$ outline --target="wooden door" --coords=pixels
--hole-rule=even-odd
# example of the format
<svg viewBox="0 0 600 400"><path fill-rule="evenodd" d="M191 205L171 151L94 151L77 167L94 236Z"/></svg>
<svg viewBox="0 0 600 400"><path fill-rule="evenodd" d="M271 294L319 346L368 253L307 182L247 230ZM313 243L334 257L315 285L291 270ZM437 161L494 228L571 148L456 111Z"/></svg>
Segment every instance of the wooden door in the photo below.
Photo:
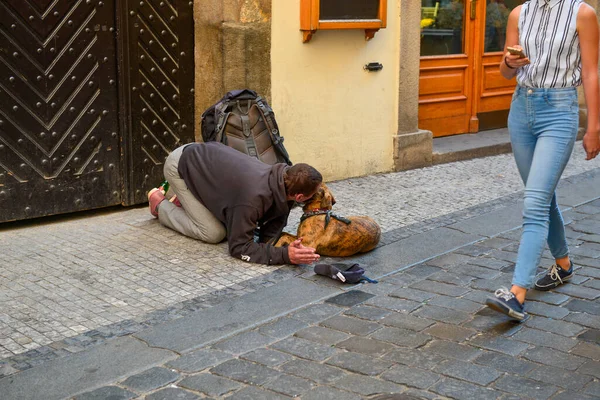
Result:
<svg viewBox="0 0 600 400"><path fill-rule="evenodd" d="M1 0L0 5L0 203L0 222L23 219L121 204L121 158L118 115L115 1L91 2L64 0Z"/></svg>
<svg viewBox="0 0 600 400"><path fill-rule="evenodd" d="M506 23L508 16L513 8L523 3L523 0L488 0L479 2L478 15L483 16L478 21L478 52L480 56L476 58L476 81L474 97L474 114L505 110L509 108L516 81L515 79L507 80L500 75L499 64L502 59L505 42Z"/></svg>
<svg viewBox="0 0 600 400"><path fill-rule="evenodd" d="M503 53L506 24L509 12L523 0L422 0L420 77L419 84L419 128L432 131L435 137L466 133L473 133L479 130L479 114L508 109L516 80L506 80L500 75L499 64Z"/></svg>

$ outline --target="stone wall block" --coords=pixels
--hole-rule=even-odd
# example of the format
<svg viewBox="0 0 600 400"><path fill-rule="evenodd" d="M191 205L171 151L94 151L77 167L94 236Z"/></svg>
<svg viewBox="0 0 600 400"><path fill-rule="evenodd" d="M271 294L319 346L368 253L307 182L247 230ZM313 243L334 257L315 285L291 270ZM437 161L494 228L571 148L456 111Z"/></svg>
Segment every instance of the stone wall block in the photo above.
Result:
<svg viewBox="0 0 600 400"><path fill-rule="evenodd" d="M224 7L223 0L194 0L194 18L196 26L206 24L215 24L219 23L223 21Z"/></svg>
<svg viewBox="0 0 600 400"><path fill-rule="evenodd" d="M236 23L224 23L222 27L223 43L222 47L223 67L223 86L224 92L236 89L244 88L246 85L246 40L247 32L250 28L244 24Z"/></svg>
<svg viewBox="0 0 600 400"><path fill-rule="evenodd" d="M407 133L394 136L394 165L396 171L401 171L411 169L426 167L432 165L432 142L433 136L431 131L419 130L417 132L411 133Z"/></svg>
<svg viewBox="0 0 600 400"><path fill-rule="evenodd" d="M245 45L247 69L246 83L247 87L256 91L270 102L271 84L271 61L270 57L271 41L271 31L270 22L254 23L246 32L246 41Z"/></svg>
<svg viewBox="0 0 600 400"><path fill-rule="evenodd" d="M223 59L223 91L245 88L250 88L269 99L271 83L270 50L271 45L270 34L270 23L255 23L251 24L233 23L224 23L222 27L223 45L222 55Z"/></svg>
<svg viewBox="0 0 600 400"><path fill-rule="evenodd" d="M420 44L420 8L409 5L409 2L401 2L400 8L401 18L400 39L400 67L399 96L398 129L398 134L413 133L417 131L418 119L419 82Z"/></svg>
<svg viewBox="0 0 600 400"><path fill-rule="evenodd" d="M271 21L271 0L223 0L223 22L239 22L246 23Z"/></svg>
<svg viewBox="0 0 600 400"><path fill-rule="evenodd" d="M197 141L201 141L201 134L200 129L201 115L205 109L222 97L223 93L223 60L221 48L222 36L220 24L214 25L196 23L196 30L195 57L195 94L196 124L195 135Z"/></svg>

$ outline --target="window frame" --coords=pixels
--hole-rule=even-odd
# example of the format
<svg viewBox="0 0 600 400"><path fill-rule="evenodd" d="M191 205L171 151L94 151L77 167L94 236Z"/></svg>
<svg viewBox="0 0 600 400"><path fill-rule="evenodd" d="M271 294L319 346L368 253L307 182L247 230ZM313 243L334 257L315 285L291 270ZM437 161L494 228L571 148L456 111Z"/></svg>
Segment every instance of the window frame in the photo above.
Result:
<svg viewBox="0 0 600 400"><path fill-rule="evenodd" d="M365 29L365 39L368 40L372 39L378 30L386 27L387 21L387 0L378 0L379 4L378 15L376 19L359 19L337 20L320 20L320 0L300 0L300 29L303 34L303 42L306 43L311 40L313 34L318 30L358 29Z"/></svg>

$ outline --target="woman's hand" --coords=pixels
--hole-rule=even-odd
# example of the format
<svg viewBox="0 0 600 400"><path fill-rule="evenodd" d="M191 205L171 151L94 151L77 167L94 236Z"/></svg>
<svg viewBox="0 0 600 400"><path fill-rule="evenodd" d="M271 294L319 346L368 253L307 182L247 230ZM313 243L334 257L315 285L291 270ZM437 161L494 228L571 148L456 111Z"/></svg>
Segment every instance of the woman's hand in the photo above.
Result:
<svg viewBox="0 0 600 400"><path fill-rule="evenodd" d="M595 158L600 152L600 132L596 130L597 131L587 131L583 138L583 146L586 152L586 160L590 160Z"/></svg>
<svg viewBox="0 0 600 400"><path fill-rule="evenodd" d="M600 106L598 76L598 59L599 33L597 17L594 9L583 2L577 15L577 30L579 37L581 53L582 79L586 103L587 115L587 129L583 139L583 146L586 152L586 160L594 159L598 154L600 150L600 123L598 110Z"/></svg>
<svg viewBox="0 0 600 400"><path fill-rule="evenodd" d="M506 45L505 49L506 53L502 58L500 62L500 72L503 77L507 79L511 79L515 77L518 68L529 63L529 58L521 58L517 55L512 55L507 51L506 47L510 46L520 48L518 45L520 42L519 38L518 23L522 6L518 5L511 11L507 22L505 43Z"/></svg>
<svg viewBox="0 0 600 400"><path fill-rule="evenodd" d="M507 51L504 56L505 58L505 62L510 67L508 68L517 69L526 65L530 64L530 60L526 57L522 57L518 55L511 54L511 53ZM510 46L521 50L522 50L521 46L517 45L513 46Z"/></svg>
<svg viewBox="0 0 600 400"><path fill-rule="evenodd" d="M310 264L315 262L319 260L320 256L316 253L314 248L306 247L301 244L303 238L298 238L297 240L291 243L288 247L288 253L290 260L291 264Z"/></svg>

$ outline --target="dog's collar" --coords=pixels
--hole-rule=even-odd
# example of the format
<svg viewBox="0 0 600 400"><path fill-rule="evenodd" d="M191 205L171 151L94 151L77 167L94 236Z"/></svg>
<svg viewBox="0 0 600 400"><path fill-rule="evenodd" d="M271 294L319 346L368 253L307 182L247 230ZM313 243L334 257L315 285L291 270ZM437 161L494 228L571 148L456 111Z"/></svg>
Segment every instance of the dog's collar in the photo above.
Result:
<svg viewBox="0 0 600 400"><path fill-rule="evenodd" d="M300 223L301 222L313 216L321 215L325 215L325 228L326 228L332 217L346 224L350 224L351 222L349 219L333 214L331 209L314 209L309 211L304 212L300 219Z"/></svg>
<svg viewBox="0 0 600 400"><path fill-rule="evenodd" d="M318 209L314 209L309 211L305 211L301 217L301 221L305 220L307 218L318 215L323 215L331 212L331 209L319 208Z"/></svg>

